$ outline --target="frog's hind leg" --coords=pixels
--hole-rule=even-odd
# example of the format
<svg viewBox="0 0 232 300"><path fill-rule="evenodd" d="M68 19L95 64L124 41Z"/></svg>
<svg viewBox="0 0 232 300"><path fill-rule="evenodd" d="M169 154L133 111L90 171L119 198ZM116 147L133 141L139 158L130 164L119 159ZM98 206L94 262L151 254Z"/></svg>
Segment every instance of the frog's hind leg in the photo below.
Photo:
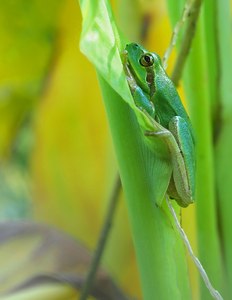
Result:
<svg viewBox="0 0 232 300"><path fill-rule="evenodd" d="M170 183L169 191L177 201L179 205L185 207L192 203L193 203L192 191L190 185L190 181L189 179L191 175L189 173L193 173L193 169L189 169L192 163L186 162L186 157L188 161L192 155L192 151L189 156L185 154L188 153L188 142L184 141L182 142L181 138L189 138L188 134L184 131L185 127L182 123L182 118L178 117L174 117L169 124L169 130L163 127L159 124L156 124L157 131L153 132L145 132L145 136L151 136L161 138L165 141L168 146L170 153L172 162L173 170L173 180L174 184Z"/></svg>
<svg viewBox="0 0 232 300"><path fill-rule="evenodd" d="M186 191L189 196L189 199L192 203L194 198L195 182L195 150L193 138L190 126L189 125L184 119L178 116L174 116L169 123L169 129L175 138L176 141L178 145L180 151L180 155L182 156L184 162L186 173L187 184L185 188ZM174 176L174 180L175 182L175 178ZM179 193L178 189L177 190Z"/></svg>

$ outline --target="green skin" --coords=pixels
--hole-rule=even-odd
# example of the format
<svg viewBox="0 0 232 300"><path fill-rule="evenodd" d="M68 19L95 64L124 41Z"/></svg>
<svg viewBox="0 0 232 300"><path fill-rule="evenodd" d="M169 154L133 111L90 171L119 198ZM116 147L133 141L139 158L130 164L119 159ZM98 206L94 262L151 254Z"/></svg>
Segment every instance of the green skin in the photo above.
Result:
<svg viewBox="0 0 232 300"><path fill-rule="evenodd" d="M173 170L167 193L171 198L175 199L180 206L185 207L194 202L195 176L195 152L194 139L191 124L188 116L183 106L179 96L173 83L167 75L162 65L161 59L157 54L149 52L141 46L134 43L127 45L123 54L123 60L124 68L129 86L136 105L139 108L147 113L153 120L155 132L146 131L144 135L154 138L161 138L167 144L170 154Z"/></svg>

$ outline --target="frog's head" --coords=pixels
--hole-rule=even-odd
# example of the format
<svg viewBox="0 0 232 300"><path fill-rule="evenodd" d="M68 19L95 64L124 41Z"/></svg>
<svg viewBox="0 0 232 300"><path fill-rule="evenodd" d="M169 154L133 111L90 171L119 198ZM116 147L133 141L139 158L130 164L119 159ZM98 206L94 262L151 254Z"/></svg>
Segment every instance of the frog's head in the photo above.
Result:
<svg viewBox="0 0 232 300"><path fill-rule="evenodd" d="M157 54L149 52L146 49L139 45L135 43L129 43L131 44L127 44L125 49L127 52L127 58L129 65L129 67L131 71L134 75L138 84L141 88L147 92L149 92L149 90L147 82L147 73L154 74L152 80L155 80L155 74L161 70L162 66L161 60L160 58Z"/></svg>

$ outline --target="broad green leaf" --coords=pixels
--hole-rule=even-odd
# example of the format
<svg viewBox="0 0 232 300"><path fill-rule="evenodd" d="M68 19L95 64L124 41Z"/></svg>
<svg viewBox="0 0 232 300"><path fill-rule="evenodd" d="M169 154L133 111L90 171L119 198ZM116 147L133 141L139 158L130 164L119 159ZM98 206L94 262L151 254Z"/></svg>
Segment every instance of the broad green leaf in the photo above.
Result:
<svg viewBox="0 0 232 300"><path fill-rule="evenodd" d="M80 1L83 17L83 33L81 41L81 49L95 66L97 70L113 139L118 160L121 179L126 197L138 261L141 277L144 299L152 299L156 296L160 299L168 299L168 295L172 295L174 299L179 299L181 294L186 299L190 298L188 280L186 273L185 257L181 244L171 224L165 205L160 208L153 204L160 203L167 189L171 173L171 165L169 159L160 158L160 148L165 146L157 141L148 146L143 135L145 129L154 129L152 122L143 112L136 108L131 98L130 92L126 84L120 57L120 52L124 46L124 42L118 42L119 38L108 1L101 0L97 2L86 1ZM159 151L154 147L158 146Z"/></svg>

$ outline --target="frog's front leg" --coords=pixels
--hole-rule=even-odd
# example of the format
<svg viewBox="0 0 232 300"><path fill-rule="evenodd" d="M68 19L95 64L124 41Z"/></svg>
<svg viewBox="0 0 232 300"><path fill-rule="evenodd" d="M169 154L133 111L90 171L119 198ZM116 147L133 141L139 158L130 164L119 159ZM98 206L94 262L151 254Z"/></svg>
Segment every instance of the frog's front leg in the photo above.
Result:
<svg viewBox="0 0 232 300"><path fill-rule="evenodd" d="M167 129L164 128L160 130L160 124L158 124L158 130L154 132L145 132L145 136L151 136L161 138L165 141L169 149L171 157L173 169L173 180L175 187L172 187L172 190L175 189L178 196L173 198L180 198L176 201L182 206L185 207L192 203L193 203L194 191L194 177L195 161L193 158L195 157L194 152L194 145L190 129L184 119L180 117L176 116L171 119L169 123L169 128Z"/></svg>
<svg viewBox="0 0 232 300"><path fill-rule="evenodd" d="M128 64L127 55L128 54L126 50L124 50L121 54L122 61L127 81L131 91L134 101L136 106L142 110L146 110L146 112L152 117L156 116L155 115L155 109L153 103L150 101L148 96L137 83L135 79L133 74L132 74Z"/></svg>

